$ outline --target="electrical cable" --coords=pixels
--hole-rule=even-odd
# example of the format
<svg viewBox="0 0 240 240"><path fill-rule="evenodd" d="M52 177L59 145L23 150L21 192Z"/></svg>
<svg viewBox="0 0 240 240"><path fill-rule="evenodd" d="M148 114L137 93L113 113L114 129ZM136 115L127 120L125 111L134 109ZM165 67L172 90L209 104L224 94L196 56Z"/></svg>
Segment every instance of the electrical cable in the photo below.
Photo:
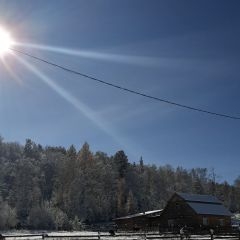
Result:
<svg viewBox="0 0 240 240"><path fill-rule="evenodd" d="M182 104L168 100L152 96L141 92L124 87L111 83L89 75L77 71L49 61L35 56L25 52L11 48L9 49L19 54L21 54L29 57L60 69L71 73L77 75L90 79L99 83L113 87L118 89L124 91L150 99L172 105L191 110L196 111L207 114L214 115L220 117L228 118L238 120L240 120L240 117L224 114L210 111Z"/></svg>

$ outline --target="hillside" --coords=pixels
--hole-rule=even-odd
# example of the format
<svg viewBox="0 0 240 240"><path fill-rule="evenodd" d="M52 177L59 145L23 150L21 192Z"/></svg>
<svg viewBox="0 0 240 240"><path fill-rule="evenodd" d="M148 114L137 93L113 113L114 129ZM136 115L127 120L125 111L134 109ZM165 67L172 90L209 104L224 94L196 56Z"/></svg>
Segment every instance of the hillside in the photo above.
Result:
<svg viewBox="0 0 240 240"><path fill-rule="evenodd" d="M78 150L72 145L67 150L63 147L41 146L28 139L24 146L17 143L7 142L0 138L0 156L1 170L0 177L0 229L16 228L43 229L72 229L77 230L81 228L81 223L92 223L109 221L113 218L144 211L163 208L173 191L216 195L233 212L240 212L240 178L236 179L234 186L224 182L216 182L216 172L205 168L185 169L181 167L174 168L169 165L163 166L145 165L142 158L137 162L128 159L124 151L118 151L113 157L101 152L92 153L87 142Z"/></svg>

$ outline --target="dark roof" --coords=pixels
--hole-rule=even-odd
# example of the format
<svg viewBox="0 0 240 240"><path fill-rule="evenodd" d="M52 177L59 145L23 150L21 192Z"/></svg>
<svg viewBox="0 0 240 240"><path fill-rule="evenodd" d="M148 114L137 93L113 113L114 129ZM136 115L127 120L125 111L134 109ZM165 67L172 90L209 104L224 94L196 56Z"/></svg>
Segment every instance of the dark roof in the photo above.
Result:
<svg viewBox="0 0 240 240"><path fill-rule="evenodd" d="M186 201L191 202L197 202L210 203L221 204L221 200L220 202L215 196L207 195L192 194L182 193L177 193L178 195Z"/></svg>
<svg viewBox="0 0 240 240"><path fill-rule="evenodd" d="M216 196L208 195L191 194L183 193L175 193L179 196L186 201L189 206L198 214L204 215L208 215L227 216L232 216L231 212L223 206L222 202L215 197Z"/></svg>
<svg viewBox="0 0 240 240"><path fill-rule="evenodd" d="M221 204L216 204L202 203L192 202L188 202L189 206L198 214L205 215L211 215L228 216L232 216L232 214Z"/></svg>
<svg viewBox="0 0 240 240"><path fill-rule="evenodd" d="M112 220L116 220L127 219L143 216L146 216L157 213L160 213L164 210L163 209L159 210L147 211L143 213L139 213L126 216L114 219Z"/></svg>

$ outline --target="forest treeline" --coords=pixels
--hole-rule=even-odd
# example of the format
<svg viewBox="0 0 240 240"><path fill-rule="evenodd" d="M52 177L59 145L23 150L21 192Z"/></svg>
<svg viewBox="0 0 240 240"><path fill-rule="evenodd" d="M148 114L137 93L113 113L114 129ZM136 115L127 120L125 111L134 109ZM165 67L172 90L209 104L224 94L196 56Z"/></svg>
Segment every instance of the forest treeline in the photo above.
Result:
<svg viewBox="0 0 240 240"><path fill-rule="evenodd" d="M73 145L66 149L62 147L43 147L27 138L25 145L4 141L0 137L0 229L18 228L39 229L68 229L79 230L85 224L111 221L113 218L144 211L158 209L162 209L171 195L175 191L191 193L208 194L216 195L233 212L240 212L240 177L236 179L233 185L229 185L226 181L221 183L216 180L216 174L213 169L209 170L204 168L185 169L181 167L174 168L169 165L161 166L145 165L142 158L135 162L129 161L124 151L118 151L113 157L101 152L92 153L87 142L78 151Z"/></svg>

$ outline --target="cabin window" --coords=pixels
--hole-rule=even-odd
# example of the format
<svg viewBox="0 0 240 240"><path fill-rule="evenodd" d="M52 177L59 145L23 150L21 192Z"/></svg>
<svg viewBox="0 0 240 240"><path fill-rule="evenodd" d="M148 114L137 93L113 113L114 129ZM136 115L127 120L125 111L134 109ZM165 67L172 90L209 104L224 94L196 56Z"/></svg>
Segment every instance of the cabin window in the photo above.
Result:
<svg viewBox="0 0 240 240"><path fill-rule="evenodd" d="M175 208L178 212L180 209L180 205L177 201L175 204Z"/></svg>
<svg viewBox="0 0 240 240"><path fill-rule="evenodd" d="M220 226L224 226L225 224L224 219L219 219L219 222Z"/></svg>
<svg viewBox="0 0 240 240"><path fill-rule="evenodd" d="M205 226L209 225L209 222L207 217L203 217L203 225Z"/></svg>

